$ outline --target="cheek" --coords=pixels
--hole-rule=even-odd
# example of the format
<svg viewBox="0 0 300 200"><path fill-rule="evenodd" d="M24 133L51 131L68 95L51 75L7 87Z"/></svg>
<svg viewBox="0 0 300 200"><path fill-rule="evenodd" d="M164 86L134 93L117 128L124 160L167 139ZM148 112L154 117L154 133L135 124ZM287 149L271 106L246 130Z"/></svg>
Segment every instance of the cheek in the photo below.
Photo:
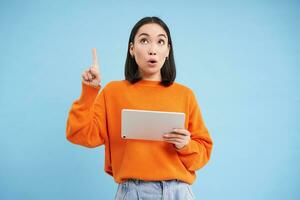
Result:
<svg viewBox="0 0 300 200"><path fill-rule="evenodd" d="M136 56L140 58L144 56L144 53L142 49L138 49L136 52Z"/></svg>
<svg viewBox="0 0 300 200"><path fill-rule="evenodd" d="M147 51L144 49L136 49L135 56L136 62L140 65L144 65L144 63L147 58Z"/></svg>
<svg viewBox="0 0 300 200"><path fill-rule="evenodd" d="M159 55L164 58L168 56L168 49L166 48L162 48L161 50L160 48Z"/></svg>
<svg viewBox="0 0 300 200"><path fill-rule="evenodd" d="M141 58L145 57L146 50L142 48L136 48L135 51L135 55L137 58Z"/></svg>

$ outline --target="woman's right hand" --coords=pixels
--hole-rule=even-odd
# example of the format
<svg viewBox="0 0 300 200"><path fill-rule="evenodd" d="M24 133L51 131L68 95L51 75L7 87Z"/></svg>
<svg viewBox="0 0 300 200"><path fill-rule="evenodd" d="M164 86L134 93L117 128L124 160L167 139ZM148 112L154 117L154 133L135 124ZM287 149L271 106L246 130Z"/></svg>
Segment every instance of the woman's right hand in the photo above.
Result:
<svg viewBox="0 0 300 200"><path fill-rule="evenodd" d="M82 82L88 85L95 87L100 86L101 82L101 80L99 66L96 50L96 48L94 48L92 49L93 61L92 66L91 66L86 70L82 73Z"/></svg>

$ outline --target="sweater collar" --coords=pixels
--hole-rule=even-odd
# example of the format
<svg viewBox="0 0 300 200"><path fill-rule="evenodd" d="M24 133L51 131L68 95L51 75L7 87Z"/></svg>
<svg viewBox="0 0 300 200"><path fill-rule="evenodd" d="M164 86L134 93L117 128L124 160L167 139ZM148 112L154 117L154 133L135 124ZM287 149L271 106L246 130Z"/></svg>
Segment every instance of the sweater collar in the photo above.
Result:
<svg viewBox="0 0 300 200"><path fill-rule="evenodd" d="M141 80L136 83L134 84L139 85L143 85L156 86L160 85L160 82L162 81L150 80Z"/></svg>

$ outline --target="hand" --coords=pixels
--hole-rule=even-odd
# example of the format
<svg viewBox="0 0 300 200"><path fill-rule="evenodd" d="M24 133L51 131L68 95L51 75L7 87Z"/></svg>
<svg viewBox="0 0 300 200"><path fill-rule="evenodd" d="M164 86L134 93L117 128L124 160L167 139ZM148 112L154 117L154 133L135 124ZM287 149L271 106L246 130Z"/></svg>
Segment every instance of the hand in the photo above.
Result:
<svg viewBox="0 0 300 200"><path fill-rule="evenodd" d="M88 85L90 85L94 87L99 86L101 82L99 66L98 61L96 50L96 48L93 48L92 51L93 59L92 66L86 70L82 73L82 82Z"/></svg>
<svg viewBox="0 0 300 200"><path fill-rule="evenodd" d="M190 142L191 138L190 139L191 134L188 130L184 129L174 129L173 132L165 134L163 136L164 141L174 144L177 149L180 149L187 145Z"/></svg>

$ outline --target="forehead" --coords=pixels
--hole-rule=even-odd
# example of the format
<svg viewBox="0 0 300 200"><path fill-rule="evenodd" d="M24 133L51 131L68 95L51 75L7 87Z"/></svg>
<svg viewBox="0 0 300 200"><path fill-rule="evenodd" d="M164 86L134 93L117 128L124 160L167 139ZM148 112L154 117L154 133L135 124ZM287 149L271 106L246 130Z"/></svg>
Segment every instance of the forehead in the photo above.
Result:
<svg viewBox="0 0 300 200"><path fill-rule="evenodd" d="M163 28L159 25L155 23L148 23L150 24L145 24L140 27L135 37L138 37L140 34L145 33L149 35L151 37L155 37L161 34L164 34L167 38L167 34Z"/></svg>

